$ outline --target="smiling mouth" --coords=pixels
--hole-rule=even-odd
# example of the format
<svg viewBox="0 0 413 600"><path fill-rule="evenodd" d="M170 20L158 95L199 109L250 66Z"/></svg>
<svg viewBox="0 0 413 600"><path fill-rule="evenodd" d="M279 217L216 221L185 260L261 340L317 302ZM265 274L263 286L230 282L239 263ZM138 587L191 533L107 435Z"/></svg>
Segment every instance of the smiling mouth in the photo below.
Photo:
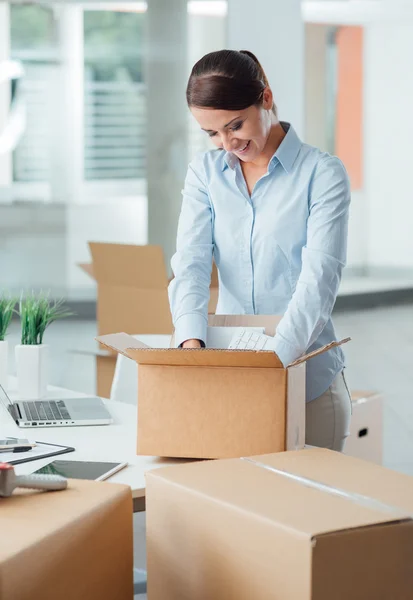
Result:
<svg viewBox="0 0 413 600"><path fill-rule="evenodd" d="M250 141L248 141L246 145L242 148L237 150L236 152L239 153L243 153L247 151L250 145Z"/></svg>

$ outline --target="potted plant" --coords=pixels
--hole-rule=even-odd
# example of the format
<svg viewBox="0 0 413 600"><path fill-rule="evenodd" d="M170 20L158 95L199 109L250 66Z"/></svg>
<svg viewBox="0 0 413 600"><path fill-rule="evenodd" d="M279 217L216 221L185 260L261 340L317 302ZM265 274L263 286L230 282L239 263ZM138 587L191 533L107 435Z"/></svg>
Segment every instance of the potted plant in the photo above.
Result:
<svg viewBox="0 0 413 600"><path fill-rule="evenodd" d="M64 299L52 300L44 293L36 294L32 293L26 297L22 296L19 305L19 312L21 324L21 344L17 345L15 349L16 366L19 394L21 398L42 398L47 394L49 353L49 346L43 343L44 334L48 326L54 321L73 315L63 307Z"/></svg>
<svg viewBox="0 0 413 600"><path fill-rule="evenodd" d="M8 375L8 357L9 351L8 342L6 339L7 332L12 318L16 302L16 298L4 295L0 296L0 384L5 388L7 387Z"/></svg>

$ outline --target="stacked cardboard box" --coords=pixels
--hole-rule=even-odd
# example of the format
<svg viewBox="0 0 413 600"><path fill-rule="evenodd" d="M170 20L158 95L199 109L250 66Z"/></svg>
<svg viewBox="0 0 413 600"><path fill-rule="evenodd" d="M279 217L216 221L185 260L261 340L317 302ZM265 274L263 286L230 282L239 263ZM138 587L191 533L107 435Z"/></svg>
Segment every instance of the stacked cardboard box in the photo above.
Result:
<svg viewBox="0 0 413 600"><path fill-rule="evenodd" d="M298 452L286 452L246 459L234 459L194 463L151 471L146 478L148 597L153 600L347 600L410 599L413 593L413 569L411 564L413 548L413 478L383 468L374 464L323 449L306 449Z"/></svg>
<svg viewBox="0 0 413 600"><path fill-rule="evenodd" d="M122 244L89 242L92 263L83 263L79 265L85 272L97 282L97 322L98 336L117 331L124 331L134 334L171 334L173 329L167 290L169 282L162 247L153 245L140 246ZM98 395L109 398L116 365L116 353L104 351L96 352L97 381L96 386ZM218 293L218 282L216 268L214 264L211 281L209 312L215 312Z"/></svg>
<svg viewBox="0 0 413 600"><path fill-rule="evenodd" d="M133 597L133 532L131 491L129 487L108 483L70 480L67 490L56 492L37 492L25 490L16 491L10 498L0 498L0 600L81 600L116 600Z"/></svg>

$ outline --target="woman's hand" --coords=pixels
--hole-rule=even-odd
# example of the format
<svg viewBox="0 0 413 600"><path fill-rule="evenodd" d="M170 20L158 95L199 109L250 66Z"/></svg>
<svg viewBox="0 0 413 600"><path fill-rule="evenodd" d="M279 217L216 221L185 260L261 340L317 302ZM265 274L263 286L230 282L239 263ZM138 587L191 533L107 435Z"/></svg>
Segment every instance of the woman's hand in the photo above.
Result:
<svg viewBox="0 0 413 600"><path fill-rule="evenodd" d="M182 343L182 348L201 348L201 344L200 340L196 339L189 339Z"/></svg>

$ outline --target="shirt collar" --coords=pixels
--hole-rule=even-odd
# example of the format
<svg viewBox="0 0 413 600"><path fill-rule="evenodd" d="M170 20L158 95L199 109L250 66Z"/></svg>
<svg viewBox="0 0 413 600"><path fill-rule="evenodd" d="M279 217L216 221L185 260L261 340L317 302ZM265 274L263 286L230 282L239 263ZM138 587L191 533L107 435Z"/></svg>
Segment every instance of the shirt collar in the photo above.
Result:
<svg viewBox="0 0 413 600"><path fill-rule="evenodd" d="M291 124L286 122L280 122L286 134L279 147L270 160L268 169L270 170L279 162L287 173L290 172L300 150L302 143ZM233 170L240 160L231 152L226 152L223 154L222 165L223 172L228 166Z"/></svg>

